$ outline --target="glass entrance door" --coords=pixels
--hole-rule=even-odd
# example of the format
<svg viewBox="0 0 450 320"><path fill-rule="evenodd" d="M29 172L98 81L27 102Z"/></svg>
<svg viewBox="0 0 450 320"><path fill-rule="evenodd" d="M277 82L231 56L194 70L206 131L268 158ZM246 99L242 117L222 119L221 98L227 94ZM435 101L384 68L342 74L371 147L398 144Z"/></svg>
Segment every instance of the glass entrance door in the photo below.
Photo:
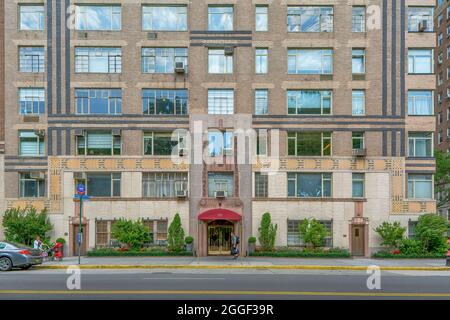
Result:
<svg viewBox="0 0 450 320"><path fill-rule="evenodd" d="M231 233L233 230L233 223L226 221L213 221L208 226L208 255L229 255L231 251Z"/></svg>

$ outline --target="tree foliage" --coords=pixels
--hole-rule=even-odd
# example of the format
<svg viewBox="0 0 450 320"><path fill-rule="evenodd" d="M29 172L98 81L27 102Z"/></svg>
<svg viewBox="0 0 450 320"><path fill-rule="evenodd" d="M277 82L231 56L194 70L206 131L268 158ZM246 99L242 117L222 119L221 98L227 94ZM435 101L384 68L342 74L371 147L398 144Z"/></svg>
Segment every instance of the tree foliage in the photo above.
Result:
<svg viewBox="0 0 450 320"><path fill-rule="evenodd" d="M326 237L329 236L329 232L325 226L325 225L317 221L317 220L313 218L311 219L304 219L298 226L299 233L299 237L308 247L312 247L314 248L323 246Z"/></svg>
<svg viewBox="0 0 450 320"><path fill-rule="evenodd" d="M9 241L27 245L27 246L31 246L36 236L40 237L42 241L48 240L47 233L53 229L53 227L49 221L46 209L38 212L36 208L31 206L23 209L21 208L16 208L8 209L4 214L2 223L6 240Z"/></svg>
<svg viewBox="0 0 450 320"><path fill-rule="evenodd" d="M438 208L444 205L450 201L450 153L445 153L441 151L436 151L435 155L436 161L435 186L435 191L438 195L437 200L437 206Z"/></svg>
<svg viewBox="0 0 450 320"><path fill-rule="evenodd" d="M172 252L176 252L183 251L184 247L184 240L185 234L181 223L181 219L178 213L174 216L174 218L169 227L168 232L168 250Z"/></svg>
<svg viewBox="0 0 450 320"><path fill-rule="evenodd" d="M277 225L272 224L271 220L271 216L269 212L267 212L263 214L260 226L258 230L259 230L259 241L263 250L266 251L273 251L275 246L275 241L277 230Z"/></svg>
<svg viewBox="0 0 450 320"><path fill-rule="evenodd" d="M398 248L400 245L406 231L406 228L401 226L400 222L396 221L397 222L384 222L374 230L381 236L382 240L382 245L387 247L391 249Z"/></svg>
<svg viewBox="0 0 450 320"><path fill-rule="evenodd" d="M447 252L447 241L448 223L446 219L436 214L427 214L419 217L417 225L415 229L415 233L418 240L420 240L425 250L430 253L443 254Z"/></svg>
<svg viewBox="0 0 450 320"><path fill-rule="evenodd" d="M121 219L113 224L112 231L111 233L113 238L117 239L120 242L127 245L129 248L138 249L142 247L145 242L149 239L149 229L143 224L141 220L134 221L125 219Z"/></svg>

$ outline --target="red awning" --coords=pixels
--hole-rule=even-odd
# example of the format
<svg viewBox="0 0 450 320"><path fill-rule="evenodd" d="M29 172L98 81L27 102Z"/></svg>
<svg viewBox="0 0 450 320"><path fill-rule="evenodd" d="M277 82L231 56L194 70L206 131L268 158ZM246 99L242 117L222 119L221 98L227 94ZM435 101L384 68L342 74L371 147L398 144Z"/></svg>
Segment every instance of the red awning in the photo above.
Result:
<svg viewBox="0 0 450 320"><path fill-rule="evenodd" d="M243 217L239 214L230 210L224 209L212 209L206 211L202 213L198 216L198 219L203 221L208 220L221 220L240 221Z"/></svg>

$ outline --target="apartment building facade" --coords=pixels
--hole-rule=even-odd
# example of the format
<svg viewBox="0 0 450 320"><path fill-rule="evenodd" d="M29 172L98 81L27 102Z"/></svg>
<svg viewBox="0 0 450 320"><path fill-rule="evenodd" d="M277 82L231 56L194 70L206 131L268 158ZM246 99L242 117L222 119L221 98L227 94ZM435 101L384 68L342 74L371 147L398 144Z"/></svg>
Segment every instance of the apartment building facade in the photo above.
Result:
<svg viewBox="0 0 450 320"><path fill-rule="evenodd" d="M447 25L450 20L450 10L449 1L439 0L434 18L437 37L437 49L435 55L435 60L437 79L437 93L435 99L435 110L437 125L437 132L435 142L438 150L445 152L450 152L450 88L449 84L450 74L450 41L448 40L450 36L450 26ZM438 211L440 214L450 220L450 203L439 206ZM439 197L438 193L436 196Z"/></svg>
<svg viewBox="0 0 450 320"><path fill-rule="evenodd" d="M5 125L4 208L32 206L47 209L54 227L52 238L63 237L67 240L66 252L73 255L78 251L77 235L80 229L79 202L74 196L78 184L85 184L90 200L84 203L81 225L83 229L82 251L117 244L111 235L112 224L120 218L141 219L151 232L149 245L166 244L168 226L176 213L180 214L185 232L193 237L197 256L229 254L231 231L241 236L242 252L247 253L247 239L257 235L262 216L267 211L278 226L276 246L303 246L298 234L298 223L304 218L317 218L331 231L325 246L347 248L355 255L367 256L381 245L373 228L385 221L400 221L413 234L414 224L421 214L437 212L433 189L434 160L432 153L436 124L433 108L435 80L434 66L436 39L432 21L435 3L431 0L323 0L305 1L237 0L197 1L97 0L31 1L5 1Z"/></svg>

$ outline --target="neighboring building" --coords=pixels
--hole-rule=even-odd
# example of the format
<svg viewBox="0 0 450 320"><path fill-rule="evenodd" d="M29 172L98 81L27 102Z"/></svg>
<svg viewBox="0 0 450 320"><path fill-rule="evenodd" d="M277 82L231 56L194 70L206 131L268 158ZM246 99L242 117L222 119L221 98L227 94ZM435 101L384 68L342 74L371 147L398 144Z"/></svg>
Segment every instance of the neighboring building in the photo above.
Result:
<svg viewBox="0 0 450 320"><path fill-rule="evenodd" d="M5 29L4 18L4 0L0 4L0 212L3 212L5 209L4 184L4 155L5 133L5 124L4 120L5 106L5 99L4 95L5 91L5 62L4 33ZM1 214L0 217L0 239L3 239L3 232Z"/></svg>
<svg viewBox="0 0 450 320"><path fill-rule="evenodd" d="M438 5L434 17L434 21L437 37L437 49L435 53L435 65L437 77L437 87L435 101L435 110L437 125L437 132L435 140L436 148L444 152L450 152L450 39L450 25L448 22L450 18L450 2L441 0L438 0ZM441 215L445 217L450 221L450 203L439 206L438 211ZM438 200L441 195L437 194L436 196Z"/></svg>
<svg viewBox="0 0 450 320"><path fill-rule="evenodd" d="M180 214L186 234L192 234L197 255L229 254L229 240L232 229L240 235L244 254L248 237L257 235L262 215L268 211L278 226L276 246L299 246L298 222L313 216L332 230L326 246L349 248L354 255L367 255L381 245L373 229L384 221L400 221L413 234L414 223L422 213L437 212L433 195L433 175L435 167L432 151L436 123L433 112L435 35L432 21L434 6L433 0L302 1L300 5L282 1L199 1L180 0L153 5L147 1L117 1L93 5L71 1L6 1L6 142L5 182L7 207L35 206L48 209L55 228L52 238L66 237L69 255L77 252L76 234L79 230L79 203L74 197L77 184L85 183L91 199L84 204L82 224L85 230L82 251L115 244L110 231L115 220L121 218L143 219L152 232L149 244L165 244L168 226L176 213ZM257 147L249 141L257 162L241 161L241 139L236 129L251 134L251 128L258 131ZM172 132L177 129L177 138L171 142ZM170 157L173 150L182 156ZM189 139L196 149L188 148ZM206 150L205 158L198 151Z"/></svg>

